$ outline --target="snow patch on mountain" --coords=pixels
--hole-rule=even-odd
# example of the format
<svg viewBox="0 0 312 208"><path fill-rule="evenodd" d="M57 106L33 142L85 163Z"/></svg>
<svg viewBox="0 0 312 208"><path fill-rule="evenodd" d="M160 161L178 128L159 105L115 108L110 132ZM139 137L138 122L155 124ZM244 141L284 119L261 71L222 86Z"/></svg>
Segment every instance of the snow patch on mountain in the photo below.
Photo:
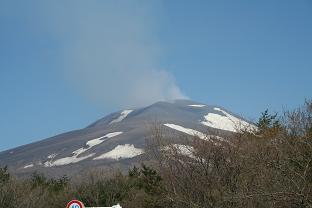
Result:
<svg viewBox="0 0 312 208"><path fill-rule="evenodd" d="M196 130L188 128L186 128L182 126L174 124L172 124L166 123L168 124L163 124L166 126L173 129L187 134L193 136L198 136L200 138L206 138L206 136L202 133Z"/></svg>
<svg viewBox="0 0 312 208"><path fill-rule="evenodd" d="M193 105L189 105L187 106L192 107L201 108L206 106L207 105L194 104Z"/></svg>
<svg viewBox="0 0 312 208"><path fill-rule="evenodd" d="M217 114L213 113L208 113L205 117L204 115L205 120L201 122L202 124L213 128L229 131L236 132L242 129L252 130L252 129L256 128L255 126L245 121L234 116L219 108L214 108L215 111L218 111L224 114L224 116L222 115Z"/></svg>
<svg viewBox="0 0 312 208"><path fill-rule="evenodd" d="M144 150L139 148L134 147L134 145L132 144L127 144L123 145L119 145L117 146L112 150L97 157L92 160L107 159L111 159L118 160L122 159L131 158L135 157L144 153Z"/></svg>
<svg viewBox="0 0 312 208"><path fill-rule="evenodd" d="M194 155L194 148L192 146L179 144L174 144L166 146L163 150L170 153L171 154L175 154L175 153L187 156L192 158L196 157Z"/></svg>
<svg viewBox="0 0 312 208"><path fill-rule="evenodd" d="M191 136L197 136L199 138L204 140L217 139L221 141L223 141L225 140L221 137L212 135L208 135L193 129L187 128L184 127L179 125L173 124L167 124L169 123L165 124L164 125L170 128L187 134Z"/></svg>
<svg viewBox="0 0 312 208"><path fill-rule="evenodd" d="M45 162L44 165L46 167L61 166L70 164L75 163L77 163L81 161L91 157L95 155L93 152L92 154L90 154L86 156L81 157L77 158L79 157L76 155L75 155L71 157L67 157L59 159L53 162L49 161Z"/></svg>
<svg viewBox="0 0 312 208"><path fill-rule="evenodd" d="M34 167L34 164L31 164L24 166L24 169L30 168Z"/></svg>
<svg viewBox="0 0 312 208"><path fill-rule="evenodd" d="M132 110L126 110L122 111L119 117L110 122L110 124L121 122L123 120L132 112L134 111Z"/></svg>
<svg viewBox="0 0 312 208"><path fill-rule="evenodd" d="M94 139L90 140L85 144L90 147L89 148L89 149L93 147L94 146L98 145L105 141L105 140L102 139L107 138L111 138L119 135L123 133L124 132L112 132L114 133L105 134L107 135Z"/></svg>
<svg viewBox="0 0 312 208"><path fill-rule="evenodd" d="M105 141L105 139L111 138L119 135L123 133L124 132L112 132L114 133L105 134L107 135L95 139L89 140L86 144L87 147L83 147L73 151L73 156L69 157L61 158L57 160L53 161L52 161L56 155L54 156L53 154L48 156L49 159L53 159L50 161L48 161L44 163L45 168L46 167L49 167L65 165L76 163L94 156L96 154L94 153L90 154L86 156L80 157L78 157L78 156L87 151L93 147L100 144Z"/></svg>

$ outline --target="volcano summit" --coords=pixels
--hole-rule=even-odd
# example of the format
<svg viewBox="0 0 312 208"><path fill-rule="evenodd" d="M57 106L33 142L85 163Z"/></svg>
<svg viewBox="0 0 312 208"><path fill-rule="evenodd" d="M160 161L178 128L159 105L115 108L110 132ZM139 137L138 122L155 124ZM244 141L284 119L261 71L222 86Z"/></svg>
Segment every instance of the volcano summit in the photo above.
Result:
<svg viewBox="0 0 312 208"><path fill-rule="evenodd" d="M168 136L175 134L186 136L196 136L200 139L208 140L211 136L222 140L223 136L235 133L242 128L247 129L256 128L253 124L223 108L218 106L212 106L188 100L177 100L172 102L159 102L143 108L132 109L128 109L113 113L93 123L85 128L65 133L33 143L2 152L0 154L0 166L7 165L11 171L21 176L25 176L37 171L42 172L51 176L68 175L72 175L85 170L89 170L93 168L109 168L113 167L126 168L145 159L145 151L146 141L151 135L151 129L156 123L162 127Z"/></svg>

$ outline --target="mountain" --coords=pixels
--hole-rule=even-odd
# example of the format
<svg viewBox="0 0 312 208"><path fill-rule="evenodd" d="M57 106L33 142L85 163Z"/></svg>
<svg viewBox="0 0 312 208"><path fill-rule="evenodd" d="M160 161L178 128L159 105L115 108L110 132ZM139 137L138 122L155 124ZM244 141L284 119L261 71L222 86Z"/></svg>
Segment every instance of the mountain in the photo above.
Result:
<svg viewBox="0 0 312 208"><path fill-rule="evenodd" d="M186 135L195 135L202 139L209 139L209 135L217 136L222 140L222 136L235 133L239 127L250 128L255 127L251 123L221 107L217 106L211 106L188 100L178 100L171 102L158 102L152 105L142 108L123 110L119 112L113 113L95 122L85 128L65 133L27 145L22 146L9 150L0 153L0 166L8 165L10 170L20 176L26 176L36 171L42 172L50 176L73 175L96 168L109 168L113 167L126 168L145 159L144 148L146 144L146 140L151 136L151 129L157 124L161 126L167 135L177 134Z"/></svg>

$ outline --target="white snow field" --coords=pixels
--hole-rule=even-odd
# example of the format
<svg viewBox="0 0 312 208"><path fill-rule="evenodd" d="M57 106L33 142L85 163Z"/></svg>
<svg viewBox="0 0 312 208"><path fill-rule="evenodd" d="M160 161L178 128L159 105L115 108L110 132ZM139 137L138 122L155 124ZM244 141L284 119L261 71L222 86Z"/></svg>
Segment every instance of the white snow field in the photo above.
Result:
<svg viewBox="0 0 312 208"><path fill-rule="evenodd" d="M205 140L209 140L213 138L221 141L225 140L221 137L212 135L207 135L203 133L193 129L187 128L184 127L179 125L174 124L170 124L166 123L168 124L163 124L166 126L173 129L187 134L191 136L196 136L201 139Z"/></svg>
<svg viewBox="0 0 312 208"><path fill-rule="evenodd" d="M69 157L61 158L54 161L53 160L55 156L53 154L48 156L49 159L53 159L52 160L45 162L44 165L45 167L49 167L66 165L74 163L77 163L81 161L94 156L96 154L94 153L82 157L78 157L78 156L87 151L93 147L100 144L105 141L105 139L111 138L119 135L123 133L124 132L112 132L114 133L109 133L104 136L94 139L90 140L87 142L86 143L87 147L86 148L84 147L78 149L73 152L73 156Z"/></svg>
<svg viewBox="0 0 312 208"><path fill-rule="evenodd" d="M80 157L78 159L78 155L74 155L71 157L67 157L59 159L53 162L54 161L48 161L44 163L44 166L47 167L59 166L66 165L74 163L77 163L81 161L91 157L95 155L93 152L92 154L90 154L86 156Z"/></svg>
<svg viewBox="0 0 312 208"><path fill-rule="evenodd" d="M122 159L131 158L135 157L144 153L144 150L139 148L134 147L134 145L132 144L127 144L123 145L119 145L117 146L112 150L97 157L92 160L108 159L112 159L117 160Z"/></svg>
<svg viewBox="0 0 312 208"><path fill-rule="evenodd" d="M207 105L194 104L192 105L187 105L190 107L194 107L201 108L206 106Z"/></svg>
<svg viewBox="0 0 312 208"><path fill-rule="evenodd" d="M132 110L125 110L121 112L120 116L116 119L114 119L114 120L109 123L111 124L121 122L123 120L132 112L134 111Z"/></svg>
<svg viewBox="0 0 312 208"><path fill-rule="evenodd" d="M193 158L195 158L194 153L194 148L192 146L179 144L174 144L166 146L164 148L165 151L169 151L169 154L173 152L170 152L171 151L175 151L173 153L177 152L176 153L187 156Z"/></svg>
<svg viewBox="0 0 312 208"><path fill-rule="evenodd" d="M245 121L234 116L233 116L225 111L220 109L221 108L214 108L215 112L216 111L222 112L225 116L213 113L208 113L205 117L204 115L205 120L200 122L203 123L201 124L214 128L229 131L233 132L237 132L242 129L251 131L252 130L256 128L255 126Z"/></svg>
<svg viewBox="0 0 312 208"><path fill-rule="evenodd" d="M31 164L24 166L24 169L35 167L34 166L33 162L32 164Z"/></svg>

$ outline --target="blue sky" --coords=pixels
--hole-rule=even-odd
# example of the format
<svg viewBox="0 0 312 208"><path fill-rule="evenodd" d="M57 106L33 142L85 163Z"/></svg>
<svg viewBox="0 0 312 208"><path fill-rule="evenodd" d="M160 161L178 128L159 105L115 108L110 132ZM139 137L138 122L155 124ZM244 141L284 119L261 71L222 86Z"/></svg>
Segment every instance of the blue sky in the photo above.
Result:
<svg viewBox="0 0 312 208"><path fill-rule="evenodd" d="M138 0L128 1L35 1L0 0L0 130L1 134L0 151L46 138L66 131L81 128L113 111L134 106L142 106L163 99L170 99L186 97L203 103L219 105L253 120L257 118L261 112L268 108L275 112L285 108L290 109L301 105L305 98L312 98L312 3L308 0L294 0L225 1L221 0L211 1L142 1Z"/></svg>

